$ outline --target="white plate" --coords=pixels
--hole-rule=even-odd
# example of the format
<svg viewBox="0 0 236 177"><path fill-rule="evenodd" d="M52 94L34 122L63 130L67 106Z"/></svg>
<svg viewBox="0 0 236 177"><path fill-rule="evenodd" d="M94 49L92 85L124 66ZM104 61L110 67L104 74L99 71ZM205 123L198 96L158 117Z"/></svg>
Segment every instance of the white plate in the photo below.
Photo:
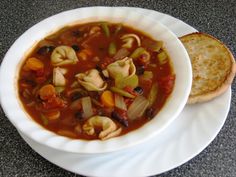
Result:
<svg viewBox="0 0 236 177"><path fill-rule="evenodd" d="M199 153L214 139L222 127L226 119L230 107L231 95L231 89L228 89L227 92L212 101L202 104L198 104L190 106L186 106L180 115L169 127L159 134L158 139L153 138L143 144L137 146L126 151L122 151L100 155L92 156L79 155L74 153L65 153L39 144L34 141L29 139L21 133L21 135L30 146L43 157L53 163L69 171L83 175L90 176L115 176L119 177L142 176L147 176L159 174L166 171L174 168L188 161ZM128 10L134 10L154 18L168 27L178 36L190 33L196 31L196 30L183 22L177 19L165 14L150 10L134 8L125 8Z"/></svg>

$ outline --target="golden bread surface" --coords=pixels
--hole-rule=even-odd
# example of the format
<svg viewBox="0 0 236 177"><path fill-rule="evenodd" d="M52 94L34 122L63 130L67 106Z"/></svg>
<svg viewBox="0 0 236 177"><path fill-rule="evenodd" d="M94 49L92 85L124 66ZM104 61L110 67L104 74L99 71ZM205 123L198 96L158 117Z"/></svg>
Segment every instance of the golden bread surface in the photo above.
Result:
<svg viewBox="0 0 236 177"><path fill-rule="evenodd" d="M188 101L189 104L200 102L204 102L212 99L218 96L226 91L229 86L230 86L235 75L236 67L234 58L232 54L226 46L221 42L217 39L207 34L203 33L193 33L181 37L180 40L184 45L188 53L191 60L192 67L193 73L193 79L191 91Z"/></svg>

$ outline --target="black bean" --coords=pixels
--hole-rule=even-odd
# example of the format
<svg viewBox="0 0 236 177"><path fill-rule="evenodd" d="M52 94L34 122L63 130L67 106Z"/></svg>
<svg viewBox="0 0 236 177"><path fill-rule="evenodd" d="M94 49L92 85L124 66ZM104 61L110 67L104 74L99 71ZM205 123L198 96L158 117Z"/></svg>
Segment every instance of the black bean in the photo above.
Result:
<svg viewBox="0 0 236 177"><path fill-rule="evenodd" d="M128 121L121 116L118 112L114 111L111 113L111 117L116 120L120 123L126 127L128 127Z"/></svg>
<svg viewBox="0 0 236 177"><path fill-rule="evenodd" d="M75 44L71 46L75 51L79 51L80 49L78 45Z"/></svg>
<svg viewBox="0 0 236 177"><path fill-rule="evenodd" d="M75 113L75 118L79 119L80 120L84 119L83 118L83 112L79 111Z"/></svg>
<svg viewBox="0 0 236 177"><path fill-rule="evenodd" d="M134 91L140 95L144 94L143 93L143 88L139 86L138 85L135 89L134 87Z"/></svg>
<svg viewBox="0 0 236 177"><path fill-rule="evenodd" d="M98 65L96 65L96 69L100 72L102 72L102 68Z"/></svg>
<svg viewBox="0 0 236 177"><path fill-rule="evenodd" d="M142 75L144 73L145 69L145 67L143 66L137 66L136 71L137 76L138 75Z"/></svg>
<svg viewBox="0 0 236 177"><path fill-rule="evenodd" d="M44 46L40 48L39 48L37 52L37 53L41 55L45 55L51 52L52 52L55 47L53 46Z"/></svg>
<svg viewBox="0 0 236 177"><path fill-rule="evenodd" d="M99 71L100 75L101 76L103 80L107 81L111 79L109 78L104 76L103 71L102 73L102 68L98 65L96 65L96 69Z"/></svg>
<svg viewBox="0 0 236 177"><path fill-rule="evenodd" d="M154 112L153 108L147 108L145 112L145 115L150 119L152 119L154 116Z"/></svg>
<svg viewBox="0 0 236 177"><path fill-rule="evenodd" d="M83 97L83 95L79 92L74 92L71 96L71 100L74 101Z"/></svg>

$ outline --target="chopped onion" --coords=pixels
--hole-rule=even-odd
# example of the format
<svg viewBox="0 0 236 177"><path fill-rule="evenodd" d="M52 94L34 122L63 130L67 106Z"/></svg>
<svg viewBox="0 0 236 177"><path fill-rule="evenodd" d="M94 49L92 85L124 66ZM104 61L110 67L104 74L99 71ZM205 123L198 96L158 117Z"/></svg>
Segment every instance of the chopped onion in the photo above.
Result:
<svg viewBox="0 0 236 177"><path fill-rule="evenodd" d="M128 117L130 120L134 120L142 116L145 111L147 108L149 104L149 102L145 97L141 96L137 96L133 102L129 107L127 113Z"/></svg>
<svg viewBox="0 0 236 177"><path fill-rule="evenodd" d="M148 49L152 51L158 52L163 46L163 41L155 41L148 39L144 39L142 42L143 46Z"/></svg>
<svg viewBox="0 0 236 177"><path fill-rule="evenodd" d="M119 49L113 58L116 60L122 59L128 56L130 52L125 48L120 48L122 49Z"/></svg>
<svg viewBox="0 0 236 177"><path fill-rule="evenodd" d="M102 70L102 73L105 77L109 78L109 73L107 69L103 69L105 70Z"/></svg>
<svg viewBox="0 0 236 177"><path fill-rule="evenodd" d="M127 107L124 101L124 100L123 96L119 95L120 94L115 94L115 106L120 109L125 110L127 110Z"/></svg>
<svg viewBox="0 0 236 177"><path fill-rule="evenodd" d="M84 114L82 115L86 118L88 118L92 116L93 115L93 111L92 107L91 98L89 97L83 97L81 100L83 112Z"/></svg>

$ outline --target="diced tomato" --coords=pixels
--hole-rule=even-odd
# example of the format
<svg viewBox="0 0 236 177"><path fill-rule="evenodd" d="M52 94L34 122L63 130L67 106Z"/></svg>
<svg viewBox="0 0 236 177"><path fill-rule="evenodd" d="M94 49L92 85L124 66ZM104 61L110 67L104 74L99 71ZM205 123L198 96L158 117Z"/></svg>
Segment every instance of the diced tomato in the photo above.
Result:
<svg viewBox="0 0 236 177"><path fill-rule="evenodd" d="M134 91L132 87L128 86L127 86L122 90L124 90L135 96L139 95Z"/></svg>
<svg viewBox="0 0 236 177"><path fill-rule="evenodd" d="M44 75L44 69L40 69L36 71L34 72L36 72L36 76L38 76L39 77Z"/></svg>
<svg viewBox="0 0 236 177"><path fill-rule="evenodd" d="M143 55L142 53L138 59L138 64L141 65L145 66L146 67L150 62L150 56L148 56L145 52Z"/></svg>
<svg viewBox="0 0 236 177"><path fill-rule="evenodd" d="M43 107L46 109L50 109L61 108L65 108L67 106L67 102L62 99L58 97L53 97L47 100L48 101L43 102Z"/></svg>
<svg viewBox="0 0 236 177"><path fill-rule="evenodd" d="M104 69L111 63L115 60L114 59L106 57L104 60L105 61L101 64L101 68Z"/></svg>
<svg viewBox="0 0 236 177"><path fill-rule="evenodd" d="M44 83L47 79L43 76L39 77L36 77L35 81L39 84L40 84Z"/></svg>
<svg viewBox="0 0 236 177"><path fill-rule="evenodd" d="M160 80L160 87L163 88L164 93L168 94L171 93L171 92L173 88L175 79L175 75L168 75L170 76L162 77Z"/></svg>
<svg viewBox="0 0 236 177"><path fill-rule="evenodd" d="M128 106L126 107L129 107L133 101L133 99L128 98L124 98L126 99L124 100L126 105Z"/></svg>

